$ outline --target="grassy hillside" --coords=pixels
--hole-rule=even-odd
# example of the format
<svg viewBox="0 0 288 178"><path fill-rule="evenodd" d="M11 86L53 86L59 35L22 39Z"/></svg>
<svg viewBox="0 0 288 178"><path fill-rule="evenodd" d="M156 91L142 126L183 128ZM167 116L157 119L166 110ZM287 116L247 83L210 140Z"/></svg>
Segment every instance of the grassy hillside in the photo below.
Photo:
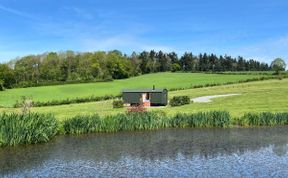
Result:
<svg viewBox="0 0 288 178"><path fill-rule="evenodd" d="M238 93L242 95L213 99L213 102L209 103L193 103L188 105L177 107L167 107L155 110L161 110L169 114L174 114L178 112L184 113L185 112L193 112L215 110L225 110L231 112L232 116L240 116L247 112L261 112L265 111L278 112L288 111L288 97L287 93L288 83L288 79L281 80L270 80L246 83L204 88L183 90L179 91L169 92L169 96L170 98L177 95L187 95L192 98L200 96L214 95L232 93ZM115 114L121 112L125 112L125 109L113 109L111 100L107 101L79 104L66 105L49 107L33 108L33 111L44 113L53 113L57 118L62 119L79 114L92 114L97 113L101 115L106 115ZM15 109L1 109L7 111L15 111Z"/></svg>
<svg viewBox="0 0 288 178"><path fill-rule="evenodd" d="M42 101L61 100L69 98L83 97L87 97L92 95L96 96L113 95L118 95L122 89L127 88L149 88L155 85L159 88L161 87L170 89L173 88L186 87L190 87L194 85L201 85L205 84L235 82L248 79L260 77L261 75L257 74L245 75L230 75L194 73L156 73L154 74L149 74L123 80L116 80L112 82L87 83L83 84L72 84L51 86L24 88L12 89L0 92L0 106L9 107L13 106L13 104L23 96L31 97L35 101Z"/></svg>

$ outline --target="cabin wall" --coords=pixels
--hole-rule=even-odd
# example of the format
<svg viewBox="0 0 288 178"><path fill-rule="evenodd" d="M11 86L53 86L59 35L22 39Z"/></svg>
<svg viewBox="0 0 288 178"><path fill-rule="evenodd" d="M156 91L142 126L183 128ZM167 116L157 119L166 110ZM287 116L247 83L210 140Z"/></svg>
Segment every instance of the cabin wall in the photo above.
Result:
<svg viewBox="0 0 288 178"><path fill-rule="evenodd" d="M148 93L150 94L150 101L151 105L160 105L164 106L168 104L168 94L167 90L162 91L164 92L157 92L159 93L153 92ZM126 92L125 93L124 91L123 96L124 103L129 104L133 104L140 103L140 99L142 102L142 97L143 93L131 92L132 93Z"/></svg>
<svg viewBox="0 0 288 178"><path fill-rule="evenodd" d="M140 103L140 99L142 99L142 93L123 93L123 97L124 103Z"/></svg>

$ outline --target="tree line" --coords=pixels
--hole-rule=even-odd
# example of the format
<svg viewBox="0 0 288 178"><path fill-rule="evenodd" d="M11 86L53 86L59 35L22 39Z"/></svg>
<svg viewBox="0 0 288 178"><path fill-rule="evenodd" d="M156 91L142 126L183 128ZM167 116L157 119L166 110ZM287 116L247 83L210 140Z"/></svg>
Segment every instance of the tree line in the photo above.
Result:
<svg viewBox="0 0 288 178"><path fill-rule="evenodd" d="M144 74L169 71L175 72L179 71L192 72L212 72L235 71L266 71L271 70L271 66L265 63L261 63L253 59L247 60L240 56L236 58L225 55L205 54L194 55L190 52L186 52L180 57L174 52L167 53L160 51L157 52L153 50L139 53L134 52L130 55L124 54L117 50L106 52L103 51L89 52L78 53L72 51L58 52L51 52L39 55L31 55L16 59L0 65L0 88L24 87L50 84L48 83L79 82L105 80L121 79Z"/></svg>

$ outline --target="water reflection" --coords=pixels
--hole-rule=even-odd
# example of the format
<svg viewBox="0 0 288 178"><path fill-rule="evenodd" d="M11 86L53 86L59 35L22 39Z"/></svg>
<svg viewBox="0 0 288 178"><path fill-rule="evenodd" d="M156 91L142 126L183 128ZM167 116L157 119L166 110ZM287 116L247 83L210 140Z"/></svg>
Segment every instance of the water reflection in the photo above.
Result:
<svg viewBox="0 0 288 178"><path fill-rule="evenodd" d="M46 144L14 147L0 148L0 176L17 176L21 175L36 176L65 176L69 175L90 176L100 175L107 176L135 176L137 171L137 176L192 176L204 176L215 175L217 169L220 176L236 176L240 170L246 169L251 172L246 176L253 176L253 170L248 169L250 165L239 165L239 163L244 164L248 159L249 164L260 162L264 165L266 164L270 166L271 170L276 170L270 162L274 160L277 164L287 168L288 164L288 127L279 127L277 128L252 128L246 129L241 128L227 129L173 129L145 132L125 132L110 134L93 134L77 136L60 136ZM282 176L288 174L282 171L281 166L277 166L279 170L276 175ZM234 171L226 172L220 169L227 169L228 164ZM238 176L245 176L245 172L241 172ZM222 166L227 166L221 168L221 161L226 163ZM213 167L214 173L208 174ZM259 173L265 173L265 170L259 170ZM266 171L270 170L265 167Z"/></svg>

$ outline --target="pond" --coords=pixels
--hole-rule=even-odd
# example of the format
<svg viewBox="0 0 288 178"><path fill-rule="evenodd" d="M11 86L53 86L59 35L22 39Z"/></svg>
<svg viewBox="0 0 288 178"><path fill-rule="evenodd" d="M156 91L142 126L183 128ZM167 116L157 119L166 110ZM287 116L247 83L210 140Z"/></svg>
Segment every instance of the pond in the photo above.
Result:
<svg viewBox="0 0 288 178"><path fill-rule="evenodd" d="M156 177L265 177L288 177L288 127L276 127L274 128L242 128L220 129L170 129L154 131L136 132L124 132L104 134L89 134L77 136L69 136L65 135L57 137L50 142L45 144L11 147L0 148L0 177Z"/></svg>

